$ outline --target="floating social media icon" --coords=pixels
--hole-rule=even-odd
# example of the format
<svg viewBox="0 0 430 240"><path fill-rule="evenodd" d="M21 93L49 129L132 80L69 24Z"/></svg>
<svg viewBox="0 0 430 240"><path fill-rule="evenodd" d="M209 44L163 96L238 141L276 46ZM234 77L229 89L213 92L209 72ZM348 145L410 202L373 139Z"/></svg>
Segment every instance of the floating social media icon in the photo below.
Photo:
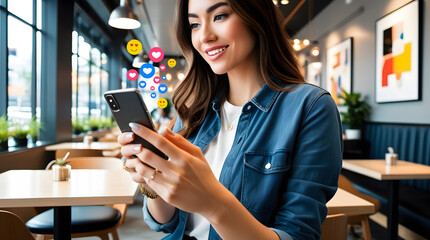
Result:
<svg viewBox="0 0 430 240"><path fill-rule="evenodd" d="M150 88L151 91L154 91L155 89L154 85L153 87L152 85Z"/></svg>
<svg viewBox="0 0 430 240"><path fill-rule="evenodd" d="M136 55L140 53L142 49L142 45L140 41L136 39L132 39L127 43L127 47L126 47L128 52L132 55Z"/></svg>
<svg viewBox="0 0 430 240"><path fill-rule="evenodd" d="M158 91L163 94L167 92L168 89L166 85L164 84L160 84L159 88L158 86Z"/></svg>
<svg viewBox="0 0 430 240"><path fill-rule="evenodd" d="M162 71L166 70L166 66L163 64L161 64L159 68L161 71Z"/></svg>
<svg viewBox="0 0 430 240"><path fill-rule="evenodd" d="M144 81L140 81L139 84L140 89L141 88L145 88L146 86L146 82Z"/></svg>
<svg viewBox="0 0 430 240"><path fill-rule="evenodd" d="M162 61L164 57L164 53L162 49L158 47L155 47L150 50L148 55L149 55L150 60L152 60L152 61L157 63Z"/></svg>
<svg viewBox="0 0 430 240"><path fill-rule="evenodd" d="M142 65L140 69L140 74L145 78L151 78L155 73L155 69L153 65L149 63L146 63Z"/></svg>
<svg viewBox="0 0 430 240"><path fill-rule="evenodd" d="M137 80L138 76L138 72L136 70L132 69L127 72L127 77L130 81L134 81Z"/></svg>
<svg viewBox="0 0 430 240"><path fill-rule="evenodd" d="M156 93L152 93L150 94L151 98L156 98Z"/></svg>
<svg viewBox="0 0 430 240"><path fill-rule="evenodd" d="M166 80L166 76L162 76L162 79L165 80Z"/></svg>
<svg viewBox="0 0 430 240"><path fill-rule="evenodd" d="M160 77L156 76L156 78L155 76L153 80L155 84L159 84L161 80Z"/></svg>
<svg viewBox="0 0 430 240"><path fill-rule="evenodd" d="M175 59L169 59L168 62L169 67L173 68L174 67L176 66L176 62Z"/></svg>
<svg viewBox="0 0 430 240"><path fill-rule="evenodd" d="M157 102L158 107L163 108L165 108L166 107L168 103L166 99L162 98L160 98Z"/></svg>

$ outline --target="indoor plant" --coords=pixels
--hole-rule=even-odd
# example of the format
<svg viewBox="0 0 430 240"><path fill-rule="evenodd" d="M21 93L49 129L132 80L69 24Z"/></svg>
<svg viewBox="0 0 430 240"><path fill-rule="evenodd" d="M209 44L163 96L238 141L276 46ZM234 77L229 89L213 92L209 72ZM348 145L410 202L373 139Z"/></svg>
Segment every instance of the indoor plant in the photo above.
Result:
<svg viewBox="0 0 430 240"><path fill-rule="evenodd" d="M6 150L8 147L8 138L9 136L8 131L8 127L9 125L6 118L6 115L4 115L0 117L0 150Z"/></svg>
<svg viewBox="0 0 430 240"><path fill-rule="evenodd" d="M38 122L36 116L34 116L31 121L29 125L29 129L31 138L32 138L33 144L37 142L40 130L42 128L42 124L39 120Z"/></svg>
<svg viewBox="0 0 430 240"><path fill-rule="evenodd" d="M78 120L72 120L72 124L73 134L77 135L81 134L81 133L86 131L86 128L84 124Z"/></svg>
<svg viewBox="0 0 430 240"><path fill-rule="evenodd" d="M27 146L28 141L27 136L30 133L29 126L22 122L15 122L13 125L13 129L11 133L11 136L14 138L16 145L14 146L19 147Z"/></svg>
<svg viewBox="0 0 430 240"><path fill-rule="evenodd" d="M68 164L71 162L67 161L67 159L70 153L69 152L62 158L57 158L53 164L52 168L53 172L53 180L58 181L66 181L70 179L71 171L71 165Z"/></svg>
<svg viewBox="0 0 430 240"><path fill-rule="evenodd" d="M361 139L361 130L364 122L370 115L371 109L370 105L366 103L364 99L361 101L361 93L348 93L342 88L342 94L338 96L340 98L344 100L344 105L348 107L346 112L341 112L342 122L347 123L349 128L345 130L346 139Z"/></svg>
<svg viewBox="0 0 430 240"><path fill-rule="evenodd" d="M88 125L92 132L93 131L97 131L101 126L101 122L99 118L95 117L90 117L88 120Z"/></svg>

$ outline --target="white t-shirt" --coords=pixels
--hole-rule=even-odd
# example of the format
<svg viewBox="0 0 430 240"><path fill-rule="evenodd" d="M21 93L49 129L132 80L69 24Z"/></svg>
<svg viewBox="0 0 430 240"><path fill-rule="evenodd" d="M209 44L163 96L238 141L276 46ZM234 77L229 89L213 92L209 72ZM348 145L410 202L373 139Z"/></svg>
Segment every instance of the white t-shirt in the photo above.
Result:
<svg viewBox="0 0 430 240"><path fill-rule="evenodd" d="M207 147L203 153L215 176L219 181L219 179L224 162L227 156L230 151L235 137L237 126L240 116L242 110L242 106L234 106L227 101L226 100L221 108L221 129L219 133ZM196 238L199 240L207 240L209 235L210 223L203 217L199 214L195 213L190 213L187 220L185 234ZM227 132L226 127L229 123L233 128Z"/></svg>

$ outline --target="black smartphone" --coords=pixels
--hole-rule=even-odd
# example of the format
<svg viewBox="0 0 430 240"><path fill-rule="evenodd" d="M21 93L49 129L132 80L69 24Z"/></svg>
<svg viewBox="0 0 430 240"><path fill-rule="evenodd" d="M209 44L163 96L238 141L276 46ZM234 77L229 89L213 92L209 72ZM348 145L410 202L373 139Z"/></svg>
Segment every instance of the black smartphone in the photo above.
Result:
<svg viewBox="0 0 430 240"><path fill-rule="evenodd" d="M111 90L104 93L104 97L109 107L116 122L122 132L132 132L131 128L129 127L129 123L132 122L138 123L147 127L155 132L156 132L150 115L140 93L136 88L130 88L126 89ZM135 138L131 143L137 144L141 144L145 148L150 150L161 157L167 160L168 158L166 155L147 141L139 136L135 134Z"/></svg>

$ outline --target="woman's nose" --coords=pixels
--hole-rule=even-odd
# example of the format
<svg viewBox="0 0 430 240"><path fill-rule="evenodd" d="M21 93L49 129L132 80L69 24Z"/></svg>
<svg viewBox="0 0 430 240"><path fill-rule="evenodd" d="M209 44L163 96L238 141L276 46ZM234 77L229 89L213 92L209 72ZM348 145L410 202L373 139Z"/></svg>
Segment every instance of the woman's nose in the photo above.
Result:
<svg viewBox="0 0 430 240"><path fill-rule="evenodd" d="M212 42L210 41L215 41L217 38L216 34L212 31L212 27L210 25L206 24L205 23L202 27L202 33L201 31L200 41L203 43Z"/></svg>

